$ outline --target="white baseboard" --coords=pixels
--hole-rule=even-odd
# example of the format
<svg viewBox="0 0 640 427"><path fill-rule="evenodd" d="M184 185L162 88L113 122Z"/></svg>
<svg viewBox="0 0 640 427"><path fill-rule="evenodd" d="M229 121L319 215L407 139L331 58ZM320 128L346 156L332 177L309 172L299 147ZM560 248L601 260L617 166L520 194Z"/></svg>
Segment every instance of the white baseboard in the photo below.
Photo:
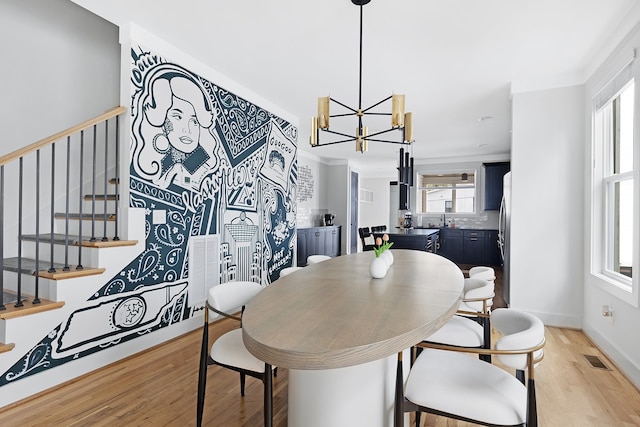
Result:
<svg viewBox="0 0 640 427"><path fill-rule="evenodd" d="M585 320L582 330L596 345L639 390L640 388L640 367L620 349L609 341L606 337L602 335Z"/></svg>

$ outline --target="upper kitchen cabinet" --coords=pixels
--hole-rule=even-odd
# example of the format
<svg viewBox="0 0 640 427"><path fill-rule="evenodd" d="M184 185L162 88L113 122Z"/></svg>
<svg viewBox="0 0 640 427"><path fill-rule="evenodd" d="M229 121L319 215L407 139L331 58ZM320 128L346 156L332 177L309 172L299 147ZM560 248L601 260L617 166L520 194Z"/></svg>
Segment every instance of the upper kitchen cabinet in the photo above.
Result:
<svg viewBox="0 0 640 427"><path fill-rule="evenodd" d="M483 163L485 170L485 183L484 206L484 210L499 210L503 193L503 177L510 169L510 162L496 162L494 163Z"/></svg>

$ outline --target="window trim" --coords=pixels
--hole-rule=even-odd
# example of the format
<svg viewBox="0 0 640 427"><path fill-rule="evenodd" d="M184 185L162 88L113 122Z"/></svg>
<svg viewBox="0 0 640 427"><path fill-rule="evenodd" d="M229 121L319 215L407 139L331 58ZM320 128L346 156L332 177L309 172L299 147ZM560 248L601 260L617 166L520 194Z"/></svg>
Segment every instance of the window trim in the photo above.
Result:
<svg viewBox="0 0 640 427"><path fill-rule="evenodd" d="M611 142L609 137L613 124L610 115L601 123L597 115L612 102L634 80L634 114L633 123L640 123L640 82L632 63L625 66L619 74L601 88L591 99L591 147L590 170L591 176L589 188L591 217L589 247L589 262L588 270L594 284L605 291L635 307L640 307L639 282L639 266L640 250L638 242L640 234L640 197L634 197L633 230L633 246L632 269L637 272L631 278L608 269L607 257L612 255L613 242L606 239L611 230L607 230L611 225L607 218L611 217L614 204L606 201L605 197L614 195L604 187L632 178L634 187L638 187L640 171L640 126L635 125L633 131L634 159L633 170L619 174L613 174L608 169L611 152L609 146ZM606 91L614 81L618 88L605 103L600 93ZM627 74L630 78L621 84L620 74Z"/></svg>
<svg viewBox="0 0 640 427"><path fill-rule="evenodd" d="M633 172L629 171L621 174L613 174L603 178L603 187L607 187L605 194L610 199L602 205L605 210L605 217L603 229L605 233L604 239L607 246L604 246L605 252L603 258L605 261L601 273L620 285L624 289L628 289L631 293L633 284L632 279L609 268L613 262L614 244L613 239L607 239L607 236L611 236L614 234L613 223L610 218L615 215L613 211L615 206L614 198L616 193L611 189L616 183L620 183L631 179L633 183Z"/></svg>
<svg viewBox="0 0 640 427"><path fill-rule="evenodd" d="M477 168L473 167L460 167L460 168L441 170L425 170L417 172L417 182L420 183L420 177L423 175L456 174L461 174L465 173L474 175L474 193L473 212L445 212L446 215L456 217L465 217L469 218L479 216L479 211L481 204L479 191L481 184ZM419 210L418 202L419 198L418 195L420 191L428 189L425 187L416 186L415 193L415 214L426 217L440 218L444 214L441 212L423 212Z"/></svg>

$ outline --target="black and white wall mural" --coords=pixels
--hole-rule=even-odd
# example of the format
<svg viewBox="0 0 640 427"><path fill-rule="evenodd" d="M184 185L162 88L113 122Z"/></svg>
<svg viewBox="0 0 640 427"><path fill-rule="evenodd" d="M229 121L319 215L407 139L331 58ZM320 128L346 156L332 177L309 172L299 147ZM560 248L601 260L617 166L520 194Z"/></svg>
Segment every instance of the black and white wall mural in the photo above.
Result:
<svg viewBox="0 0 640 427"><path fill-rule="evenodd" d="M202 289L194 289L189 280L190 264L203 253L189 253L189 240L207 236L216 236L216 248L207 252L205 257L216 257L217 272L213 276L217 283L235 280L249 280L266 286L278 278L280 269L293 265L295 245L297 164L296 159L297 129L289 122L141 46L135 46L131 52L130 206L144 209L146 242L144 251L121 271L98 288L84 306L76 310L0 378L0 386L153 332L202 313L205 293Z"/></svg>

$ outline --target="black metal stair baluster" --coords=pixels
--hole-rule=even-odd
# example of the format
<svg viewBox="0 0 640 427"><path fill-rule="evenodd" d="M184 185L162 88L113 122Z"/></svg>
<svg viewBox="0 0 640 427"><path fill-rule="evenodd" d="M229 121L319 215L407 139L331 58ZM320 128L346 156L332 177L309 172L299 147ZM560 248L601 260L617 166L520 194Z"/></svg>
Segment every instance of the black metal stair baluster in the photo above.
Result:
<svg viewBox="0 0 640 427"><path fill-rule="evenodd" d="M55 194L55 142L51 144L52 149L51 158L51 196L50 203L51 201L50 212L50 267L48 270L49 273L55 273L56 270L54 264L54 220L55 214L54 210Z"/></svg>
<svg viewBox="0 0 640 427"><path fill-rule="evenodd" d="M6 310L4 302L4 235L4 165L1 165L0 168L0 310Z"/></svg>
<svg viewBox="0 0 640 427"><path fill-rule="evenodd" d="M20 157L19 162L19 169L18 214L18 265L17 288L17 302L15 303L15 307L23 307L22 298L22 238L23 236L22 232L23 200L23 157Z"/></svg>
<svg viewBox="0 0 640 427"><path fill-rule="evenodd" d="M107 203L108 195L107 197L108 183L108 169L107 171L108 163L108 125L109 123L107 119L105 122L105 140L104 163L104 199L103 210L104 208L103 217L103 235L102 242L108 241L107 232Z"/></svg>
<svg viewBox="0 0 640 427"><path fill-rule="evenodd" d="M97 125L94 125L93 130L93 142L92 165L92 181L91 204L91 235L90 242L96 242L95 231L95 194L96 172L96 155L97 149L96 145L97 139Z"/></svg>
<svg viewBox="0 0 640 427"><path fill-rule="evenodd" d="M118 222L119 214L119 116L116 116L115 121L116 119L115 152L116 163L115 170L115 231L114 235L113 240L116 241L120 240L118 235L119 231L119 220Z"/></svg>
<svg viewBox="0 0 640 427"><path fill-rule="evenodd" d="M70 143L71 137L67 135L66 156L66 171L65 194L65 233L64 256L64 264L63 271L70 271L69 260L69 210L70 188Z"/></svg>
<svg viewBox="0 0 640 427"><path fill-rule="evenodd" d="M78 233L79 237L78 244L78 264L76 268L78 270L83 269L82 261L83 237L83 227L82 229L83 221L83 176L84 154L84 130L81 130L80 135L80 148L79 177L79 226Z"/></svg>
<svg viewBox="0 0 640 427"><path fill-rule="evenodd" d="M35 282L35 295L32 303L37 304L41 303L39 296L39 280L40 252L39 248L40 242L40 234L39 236L40 228L39 220L40 214L40 150L36 150L36 172L35 215L35 232L36 236L35 259L35 269L36 273L34 278Z"/></svg>

